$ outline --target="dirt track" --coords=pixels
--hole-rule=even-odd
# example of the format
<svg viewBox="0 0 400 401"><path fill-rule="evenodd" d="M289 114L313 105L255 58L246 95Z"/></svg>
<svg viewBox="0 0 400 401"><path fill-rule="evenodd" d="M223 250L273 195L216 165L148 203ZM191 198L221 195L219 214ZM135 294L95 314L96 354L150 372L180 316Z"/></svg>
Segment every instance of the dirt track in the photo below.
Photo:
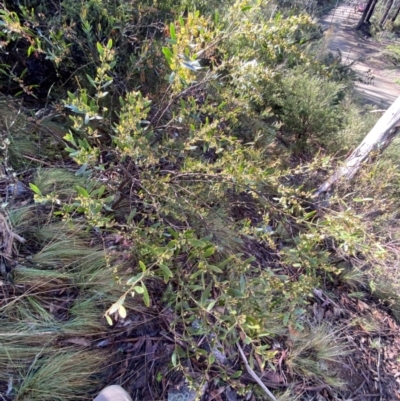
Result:
<svg viewBox="0 0 400 401"><path fill-rule="evenodd" d="M365 83L357 82L356 87L356 92L367 103L375 104L379 107L388 107L400 94L400 84L394 81L399 80L400 83L400 69L393 66L384 58L382 53L387 45L394 42L393 40L383 39L378 40L367 38L362 36L361 32L354 29L362 15L354 10L354 6L346 4L342 4L323 17L320 21L323 27L328 43L329 50L336 52L340 50L342 57L342 63L349 64L356 62L352 67L355 72L365 81L370 81L370 83ZM396 42L400 45L399 41Z"/></svg>

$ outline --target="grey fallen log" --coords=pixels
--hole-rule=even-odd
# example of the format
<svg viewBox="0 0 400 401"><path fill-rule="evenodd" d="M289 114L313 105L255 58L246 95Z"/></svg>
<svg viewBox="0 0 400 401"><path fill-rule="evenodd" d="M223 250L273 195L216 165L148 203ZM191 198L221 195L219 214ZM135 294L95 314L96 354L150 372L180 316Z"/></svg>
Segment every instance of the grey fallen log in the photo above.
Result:
<svg viewBox="0 0 400 401"><path fill-rule="evenodd" d="M400 95L394 103L390 106L357 148L354 150L344 163L344 165L337 169L335 173L319 187L314 196L319 196L324 193L328 192L333 184L341 178L350 179L354 176L372 151L376 151L381 152L390 144L398 132L398 127L400 127Z"/></svg>

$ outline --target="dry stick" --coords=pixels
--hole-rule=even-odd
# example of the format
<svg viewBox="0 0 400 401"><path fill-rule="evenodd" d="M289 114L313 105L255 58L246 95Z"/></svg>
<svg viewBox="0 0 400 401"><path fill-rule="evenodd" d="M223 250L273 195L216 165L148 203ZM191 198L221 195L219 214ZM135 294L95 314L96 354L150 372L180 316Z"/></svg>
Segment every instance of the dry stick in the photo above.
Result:
<svg viewBox="0 0 400 401"><path fill-rule="evenodd" d="M239 344L237 344L237 347L244 363L247 371L262 389L269 398L273 401L277 401L277 400L271 392L264 384L261 380L256 374L250 366L245 355L243 350Z"/></svg>

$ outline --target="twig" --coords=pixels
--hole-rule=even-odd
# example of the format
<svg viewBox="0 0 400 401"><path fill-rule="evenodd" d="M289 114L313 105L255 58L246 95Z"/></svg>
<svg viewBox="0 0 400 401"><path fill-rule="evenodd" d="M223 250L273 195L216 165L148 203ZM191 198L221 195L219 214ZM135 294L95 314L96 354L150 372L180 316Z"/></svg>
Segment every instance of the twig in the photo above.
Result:
<svg viewBox="0 0 400 401"><path fill-rule="evenodd" d="M239 344L237 344L237 347L244 363L247 371L262 389L269 398L273 401L277 401L277 400L271 392L264 384L261 380L256 374L250 366L245 355L243 350Z"/></svg>

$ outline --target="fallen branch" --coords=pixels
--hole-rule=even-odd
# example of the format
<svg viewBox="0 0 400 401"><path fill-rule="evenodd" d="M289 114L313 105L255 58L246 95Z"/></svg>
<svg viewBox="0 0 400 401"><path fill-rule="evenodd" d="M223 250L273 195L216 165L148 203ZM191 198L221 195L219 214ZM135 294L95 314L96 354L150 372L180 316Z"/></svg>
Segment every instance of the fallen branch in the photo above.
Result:
<svg viewBox="0 0 400 401"><path fill-rule="evenodd" d="M400 95L391 106L382 116L361 143L351 154L345 161L343 166L337 169L335 173L319 187L314 196L319 196L324 193L328 192L334 183L340 179L345 178L348 180L354 177L364 161L368 158L369 154L373 151L377 151L380 153L390 144L399 132L400 120Z"/></svg>
<svg viewBox="0 0 400 401"><path fill-rule="evenodd" d="M245 355L243 350L239 344L237 344L237 347L244 363L247 371L262 389L269 398L273 401L277 401L277 400L271 392L265 385L250 366Z"/></svg>

